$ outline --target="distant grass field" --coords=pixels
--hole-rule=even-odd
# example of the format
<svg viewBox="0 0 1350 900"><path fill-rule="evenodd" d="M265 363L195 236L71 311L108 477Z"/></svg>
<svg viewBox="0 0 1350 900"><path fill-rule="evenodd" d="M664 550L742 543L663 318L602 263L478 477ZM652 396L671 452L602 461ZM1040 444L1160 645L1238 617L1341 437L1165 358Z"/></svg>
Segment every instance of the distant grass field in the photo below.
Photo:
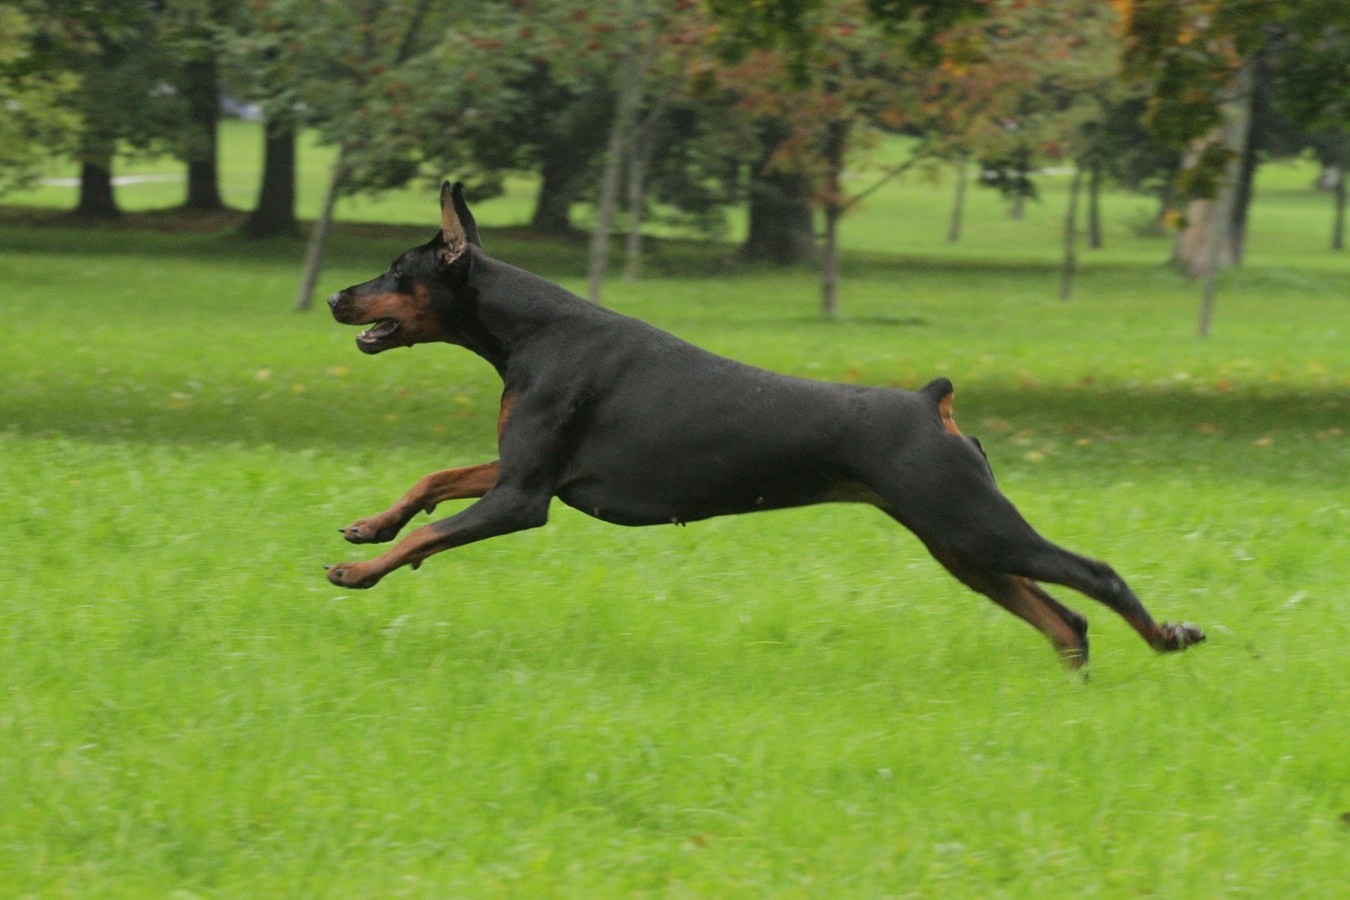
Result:
<svg viewBox="0 0 1350 900"><path fill-rule="evenodd" d="M1133 233L1148 201L1108 195L1107 248L1088 254L1075 300L1054 299L1060 183L1018 224L977 192L961 245L941 241L949 189L917 179L887 187L847 224L843 320L820 320L813 272L736 269L720 246L657 244L647 280L609 285L607 301L717 351L795 375L914 387L941 373L957 383L957 422L982 439L1005 490L1047 536L1116 565L1157 617L1197 621L1211 641L1181 656L1157 657L1105 608L1064 590L1055 593L1092 620L1091 681L1066 675L1039 634L951 580L910 535L870 509L832 506L653 529L615 529L557 505L548 527L452 551L363 593L331 588L320 566L374 552L345 545L335 529L383 507L426 471L492 459L498 385L487 365L452 347L363 357L325 312L291 313L301 244L173 228L173 216L91 229L0 211L0 277L7 334L0 360L0 567L0 896L787 897L1343 897L1350 835L1350 596L1345 536L1350 528L1350 259L1322 250L1328 215L1303 166L1264 171L1247 268L1224 277L1212 337L1193 337L1195 289L1165 268L1166 243ZM405 231L340 228L319 295L370 276L435 223L434 196L413 190L341 208L343 218L415 224ZM525 184L479 209L492 253L578 287L585 248L524 237ZM253 189L252 131L230 124L225 194L244 207ZM121 190L128 209L177 203L182 187L160 182ZM51 187L11 200L51 207L69 204L69 190ZM305 183L323 180L310 147Z"/></svg>

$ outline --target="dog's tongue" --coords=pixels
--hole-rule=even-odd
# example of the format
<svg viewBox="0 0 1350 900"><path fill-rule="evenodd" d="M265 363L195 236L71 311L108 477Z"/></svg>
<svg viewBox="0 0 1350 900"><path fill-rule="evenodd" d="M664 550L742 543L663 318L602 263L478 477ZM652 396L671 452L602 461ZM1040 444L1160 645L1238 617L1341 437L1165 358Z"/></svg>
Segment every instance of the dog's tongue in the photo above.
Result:
<svg viewBox="0 0 1350 900"><path fill-rule="evenodd" d="M359 335L360 338L367 340L377 339L388 335L394 332L398 327L398 321L391 319L385 319L376 323Z"/></svg>

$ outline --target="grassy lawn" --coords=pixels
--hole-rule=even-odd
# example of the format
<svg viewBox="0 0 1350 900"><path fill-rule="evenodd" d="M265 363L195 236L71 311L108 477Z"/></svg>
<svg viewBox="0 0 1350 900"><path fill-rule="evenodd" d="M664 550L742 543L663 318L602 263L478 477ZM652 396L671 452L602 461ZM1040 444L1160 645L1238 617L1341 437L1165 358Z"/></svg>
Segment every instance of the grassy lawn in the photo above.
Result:
<svg viewBox="0 0 1350 900"><path fill-rule="evenodd" d="M491 459L499 384L484 362L450 347L363 357L327 314L290 312L302 244L133 224L87 229L0 213L0 271L8 339L0 358L0 567L0 896L697 897L1343 896L1350 807L1350 597L1344 537L1350 527L1350 259L1323 251L1330 213L1301 165L1263 171L1248 267L1224 277L1211 338L1194 338L1195 289L1162 266L1167 243L1135 234L1149 201L1108 195L1107 248L1088 254L1074 301L1054 299L1062 184L1051 179L1024 222L1008 222L994 197L974 193L963 243L942 242L948 187L918 179L886 187L847 223L842 321L818 318L814 273L734 269L723 247L668 243L654 247L648 280L609 285L607 302L724 354L797 375L914 387L941 373L957 383L957 422L982 440L1006 491L1048 537L1114 563L1157 617L1199 622L1211 641L1181 656L1157 657L1105 608L1063 590L1057 594L1092 620L1091 681L1065 675L1040 635L950 579L911 536L871 509L831 506L652 529L615 529L556 504L550 526L449 552L362 593L331 588L320 566L374 552L344 544L336 528L381 509L426 471ZM319 294L371 276L436 222L434 194L422 188L342 205L342 218L414 225L404 231L340 228ZM490 252L578 288L585 247L521 236L529 195L525 184L478 208ZM257 134L232 124L225 158L227 200L246 207L253 191ZM155 209L181 200L181 183L153 182L120 190L127 209ZM316 205L322 149L308 147L304 205ZM68 206L69 188L46 187L11 201ZM178 171L151 159L134 171Z"/></svg>

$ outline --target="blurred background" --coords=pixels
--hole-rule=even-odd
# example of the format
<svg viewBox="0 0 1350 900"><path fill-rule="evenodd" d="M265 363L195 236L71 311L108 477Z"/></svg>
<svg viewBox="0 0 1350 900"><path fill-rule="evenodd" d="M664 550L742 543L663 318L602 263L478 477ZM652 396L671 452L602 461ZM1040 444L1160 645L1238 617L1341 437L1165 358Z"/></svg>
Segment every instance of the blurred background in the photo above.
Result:
<svg viewBox="0 0 1350 900"><path fill-rule="evenodd" d="M0 829L0 897L1344 897L1350 798L1350 596L1345 534L1350 533L1350 262L1344 230L1350 87L1348 0L673 0L455 2L436 0L0 0ZM555 503L548 527L463 547L359 592L334 588L321 566L376 553L344 543L337 529L384 508L426 472L494 459L501 379L460 347L363 356L317 297L371 277L434 232L441 179L463 180L488 253L724 355L797 376L909 389L948 375L961 431L979 437L1002 487L1041 532L1074 550L1110 561L1158 619L1198 622L1209 642L1160 657L1099 603L1054 589L1091 621L1092 679L1066 675L1042 636L948 577L909 533L862 504L833 504L663 528L617 529Z"/></svg>
<svg viewBox="0 0 1350 900"><path fill-rule="evenodd" d="M1015 220L1041 198L1047 177L1068 176L1055 205L1064 225L1052 248L1062 257L1061 293L1071 293L1077 243L1102 245L1101 193L1119 188L1144 197L1136 226L1174 236L1157 254L1201 279L1243 260L1260 166L1300 159L1307 203L1323 210L1319 244L1330 253L1344 250L1345 171L1350 145L1350 8L1345 3L1094 0L799 0L776 4L726 2L495 2L468 5L447 0L374 0L347 4L311 0L121 0L96 4L11 2L0 8L0 188L13 204L68 206L87 221L158 203L205 215L231 208L247 213L236 227L253 236L297 233L302 215L322 232L339 198L359 198L373 218L389 191L451 175L479 202L514 190L521 204L510 218L539 235L591 234L588 293L600 300L611 234L627 235L621 266L631 279L641 270L642 233L695 235L733 242L739 259L777 265L819 263L823 313L837 310L839 233L846 216L894 178L944 179L949 195L940 214L923 211L924 230L952 244L961 241L968 194L992 189ZM228 145L240 122L253 122L262 172L245 196L233 195ZM303 182L318 184L316 205L296 206ZM328 152L305 156L311 142Z"/></svg>

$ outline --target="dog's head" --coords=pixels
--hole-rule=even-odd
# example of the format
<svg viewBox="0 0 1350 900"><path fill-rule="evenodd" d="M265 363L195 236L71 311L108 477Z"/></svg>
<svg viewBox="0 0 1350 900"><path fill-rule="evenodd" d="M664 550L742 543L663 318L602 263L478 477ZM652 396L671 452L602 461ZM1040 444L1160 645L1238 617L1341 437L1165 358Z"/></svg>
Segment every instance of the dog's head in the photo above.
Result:
<svg viewBox="0 0 1350 900"><path fill-rule="evenodd" d="M463 198L462 184L445 182L441 189L441 228L431 241L402 253L381 276L336 292L327 300L336 321L347 325L370 325L356 337L357 348L370 355L387 349L434 341L460 343L453 327L455 295L468 295L465 286L473 264L471 247L481 247L476 223Z"/></svg>

